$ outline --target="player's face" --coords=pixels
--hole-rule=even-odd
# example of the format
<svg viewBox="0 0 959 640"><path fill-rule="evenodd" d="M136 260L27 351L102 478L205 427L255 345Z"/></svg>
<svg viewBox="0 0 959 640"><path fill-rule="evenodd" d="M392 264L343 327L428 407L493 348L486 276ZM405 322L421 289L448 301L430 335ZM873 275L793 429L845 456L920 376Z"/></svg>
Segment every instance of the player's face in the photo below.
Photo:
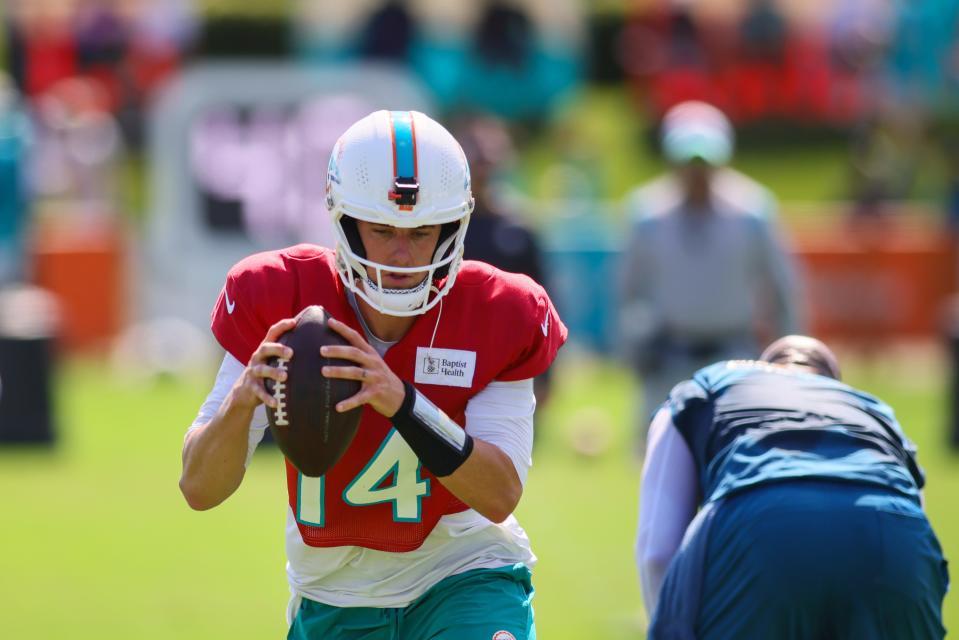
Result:
<svg viewBox="0 0 959 640"><path fill-rule="evenodd" d="M360 237L369 260L384 265L407 268L430 265L433 261L433 255L437 245L441 229L441 225L430 225L412 228L402 228L362 221L356 221ZM383 287L395 289L405 289L417 286L426 276L428 272L399 273L383 271ZM368 276L375 281L376 273L372 267L367 267Z"/></svg>
<svg viewBox="0 0 959 640"><path fill-rule="evenodd" d="M699 159L695 159L678 167L678 171L681 182L688 197L695 201L700 201L707 198L710 188L710 184L714 170L712 166Z"/></svg>

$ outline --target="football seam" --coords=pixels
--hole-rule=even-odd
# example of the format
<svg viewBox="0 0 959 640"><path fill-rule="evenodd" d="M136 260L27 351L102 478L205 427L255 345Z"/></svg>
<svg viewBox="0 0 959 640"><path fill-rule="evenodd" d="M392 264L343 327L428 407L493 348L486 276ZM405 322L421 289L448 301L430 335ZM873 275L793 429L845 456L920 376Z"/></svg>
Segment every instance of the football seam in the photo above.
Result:
<svg viewBox="0 0 959 640"><path fill-rule="evenodd" d="M279 426L288 426L286 407L286 395L284 392L286 385L281 381L274 381L273 397L278 402L275 411L275 424ZM283 371L287 371L287 367L288 359L279 358L276 367Z"/></svg>

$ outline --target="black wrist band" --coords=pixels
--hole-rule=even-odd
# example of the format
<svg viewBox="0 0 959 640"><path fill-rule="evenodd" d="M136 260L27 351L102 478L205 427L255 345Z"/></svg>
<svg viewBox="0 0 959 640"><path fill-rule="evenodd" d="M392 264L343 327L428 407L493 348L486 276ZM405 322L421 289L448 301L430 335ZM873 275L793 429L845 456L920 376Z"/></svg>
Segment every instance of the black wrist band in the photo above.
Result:
<svg viewBox="0 0 959 640"><path fill-rule="evenodd" d="M464 430L424 396L418 392L411 383L404 381L405 395L401 407L391 419L394 426L427 469L438 477L448 476L458 469L469 456L473 448L473 440Z"/></svg>

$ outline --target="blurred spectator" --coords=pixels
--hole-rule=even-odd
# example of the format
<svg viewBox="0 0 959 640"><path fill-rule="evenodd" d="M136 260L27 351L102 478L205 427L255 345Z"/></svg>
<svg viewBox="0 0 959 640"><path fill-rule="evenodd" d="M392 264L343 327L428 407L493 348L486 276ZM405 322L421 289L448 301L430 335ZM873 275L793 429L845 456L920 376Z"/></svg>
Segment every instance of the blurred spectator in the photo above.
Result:
<svg viewBox="0 0 959 640"><path fill-rule="evenodd" d="M128 35L126 27L115 6L106 2L81 3L73 20L73 31L79 63L81 67L86 69L104 66L108 67L118 65L126 54L128 46Z"/></svg>
<svg viewBox="0 0 959 640"><path fill-rule="evenodd" d="M652 87L653 93L652 97L656 108L665 108L690 99L709 99L714 95L712 59L705 47L703 32L687 6L675 6L670 9L667 22L667 38L661 42L665 47L663 68L653 79Z"/></svg>
<svg viewBox="0 0 959 640"><path fill-rule="evenodd" d="M669 20L670 37L667 42L668 50L667 58L669 66L708 67L708 56L705 50L702 35L695 19L687 6L678 5L671 8Z"/></svg>
<svg viewBox="0 0 959 640"><path fill-rule="evenodd" d="M140 149L144 143L146 114L153 96L178 70L183 62L191 55L199 33L200 17L195 0L138 0L134 10L123 14L127 50L114 69L118 98L115 114L127 144L134 149Z"/></svg>
<svg viewBox="0 0 959 640"><path fill-rule="evenodd" d="M833 5L827 28L829 32L832 60L838 69L853 71L875 69L884 51L889 46L893 36L894 20L893 9L889 0L842 0Z"/></svg>
<svg viewBox="0 0 959 640"><path fill-rule="evenodd" d="M525 226L521 218L504 208L503 200L496 191L496 182L499 175L514 159L514 150L509 131L501 121L492 117L472 117L462 121L455 127L456 137L463 147L470 165L475 205L465 246L466 258L485 261L505 271L523 273L545 286L540 248L533 232Z"/></svg>
<svg viewBox="0 0 959 640"><path fill-rule="evenodd" d="M109 111L110 102L102 84L87 78L65 79L50 89L36 102L34 118L35 129L35 151L32 158L32 190L40 196L60 199L86 209L97 209L96 213L116 213L119 200L118 165L123 149L123 143L117 121Z"/></svg>
<svg viewBox="0 0 959 640"><path fill-rule="evenodd" d="M954 238L959 238L959 139L954 137L946 140L944 147L944 151L946 170L946 183L945 216L947 226Z"/></svg>
<svg viewBox="0 0 959 640"><path fill-rule="evenodd" d="M499 65L520 69L526 65L529 58L531 41L534 31L531 19L522 8L503 2L494 1L487 5L486 11L476 27L474 45L476 53L491 66Z"/></svg>
<svg viewBox="0 0 959 640"><path fill-rule="evenodd" d="M796 332L798 312L794 268L777 235L774 197L765 188L727 166L733 151L733 133L730 123L718 109L701 102L685 102L668 111L662 123L662 148L673 170L636 190L627 203L632 226L622 263L620 320L624 353L641 378L643 400L637 420L638 447L641 451L649 418L674 384L692 375L698 369L717 360L755 357L758 331L777 336Z"/></svg>
<svg viewBox="0 0 959 640"><path fill-rule="evenodd" d="M944 309L944 330L949 358L950 391L948 395L948 442L953 451L959 452L959 296L953 295ZM953 250L953 256L959 255L959 139L948 137L944 144L944 151L946 170L945 224Z"/></svg>
<svg viewBox="0 0 959 640"><path fill-rule="evenodd" d="M944 334L949 360L949 383L947 396L947 442L954 453L959 453L959 295L954 295L946 302L944 313ZM956 235L954 233L953 238L955 242Z"/></svg>
<svg viewBox="0 0 959 640"><path fill-rule="evenodd" d="M779 118L806 124L846 125L860 115L878 88L890 22L889 0L841 0L830 4L786 2L774 0L743 0L737 3L698 3L661 0L634 4L623 38L623 64L643 108L658 116L681 101L702 100L721 107L732 120L740 124ZM738 22L729 19L737 13L737 5L745 10Z"/></svg>
<svg viewBox="0 0 959 640"><path fill-rule="evenodd" d="M492 117L471 117L462 120L454 129L454 136L461 144L469 162L475 205L465 243L464 258L486 262L505 271L526 274L547 289L541 249L536 236L515 213L505 208L501 194L496 193L496 177L513 161L514 147L508 129L502 121ZM545 406L549 392L549 371L535 379L534 388L539 408Z"/></svg>
<svg viewBox="0 0 959 640"><path fill-rule="evenodd" d="M774 0L750 0L746 13L739 25L739 59L726 70L726 82L733 97L727 109L735 119L758 120L769 116L777 111L783 98L781 93L787 43L788 29L785 18Z"/></svg>
<svg viewBox="0 0 959 640"><path fill-rule="evenodd" d="M556 0L546 3L523 0L487 0L475 3L452 3L441 0L420 0L416 2L360 0L332 5L321 0L298 0L294 6L293 36L300 59L321 64L359 60L387 61L406 65L428 86L440 108L448 113L467 111L491 113L511 121L521 120L536 126L581 79L584 64L581 39L585 24L578 0Z"/></svg>
<svg viewBox="0 0 959 640"><path fill-rule="evenodd" d="M6 17L9 30L8 46L10 50L11 69L18 88L28 97L39 95L61 80L74 76L78 72L77 45L72 29L70 8L66 3L28 2L21 0L12 4Z"/></svg>
<svg viewBox="0 0 959 640"><path fill-rule="evenodd" d="M29 142L29 125L26 116L20 109L17 93L8 77L0 73L0 287L22 279L24 245L28 206L26 178L26 149Z"/></svg>
<svg viewBox="0 0 959 640"><path fill-rule="evenodd" d="M371 14L361 36L358 49L361 57L373 60L400 62L407 62L410 48L415 34L415 24L405 4L396 0L392 0L385 3Z"/></svg>
<svg viewBox="0 0 959 640"><path fill-rule="evenodd" d="M196 0L139 0L136 5L139 9L129 16L131 33L130 40L135 49L147 52L153 57L160 59L169 56L175 56L190 52L198 33L200 24L200 15Z"/></svg>
<svg viewBox="0 0 959 640"><path fill-rule="evenodd" d="M358 56L357 45L372 14L381 3L374 0L354 0L348 3L333 3L320 0L294 0L292 4L291 26L294 46L297 56L300 60L310 64L325 64L345 61Z"/></svg>
<svg viewBox="0 0 959 640"><path fill-rule="evenodd" d="M923 126L921 116L905 106L885 106L863 121L856 131L850 149L850 187L854 205L853 213L858 216L880 214L885 203L905 199L912 189L924 147L923 140Z"/></svg>
<svg viewBox="0 0 959 640"><path fill-rule="evenodd" d="M779 62L783 60L787 30L785 18L774 0L751 0L746 14L740 26L740 36L744 54L747 59L760 60L770 62Z"/></svg>
<svg viewBox="0 0 959 640"><path fill-rule="evenodd" d="M938 101L954 99L956 89L944 81L950 62L950 54L956 42L956 31L959 18L959 4L953 0L941 0L922 2L887 2L886 12L891 18L892 31L885 57L885 70L891 83L891 89L906 101L929 105Z"/></svg>
<svg viewBox="0 0 959 640"><path fill-rule="evenodd" d="M31 100L38 100L64 82L78 77L96 82L106 98L107 112L118 118L126 141L137 147L141 141L143 113L154 90L173 73L192 45L198 19L193 0L139 0L133 3L114 0L88 0L80 2L19 1L12 2L6 18L8 60L17 85Z"/></svg>
<svg viewBox="0 0 959 640"><path fill-rule="evenodd" d="M460 71L454 106L490 112L507 119L522 120L533 127L558 99L578 82L582 64L577 43L564 33L550 31L532 17L523 4L493 0L487 3L477 22L471 39L466 44L466 57Z"/></svg>

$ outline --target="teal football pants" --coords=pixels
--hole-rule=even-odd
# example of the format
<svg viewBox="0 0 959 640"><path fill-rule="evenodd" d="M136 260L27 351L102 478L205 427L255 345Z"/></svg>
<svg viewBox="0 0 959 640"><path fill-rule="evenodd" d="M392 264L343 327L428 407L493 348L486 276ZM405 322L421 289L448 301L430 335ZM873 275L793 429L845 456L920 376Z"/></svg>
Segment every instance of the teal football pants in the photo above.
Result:
<svg viewBox="0 0 959 640"><path fill-rule="evenodd" d="M405 608L335 607L304 598L288 633L288 640L510 640L536 640L532 603L533 592L530 570L522 564L496 569L476 569L445 578Z"/></svg>

